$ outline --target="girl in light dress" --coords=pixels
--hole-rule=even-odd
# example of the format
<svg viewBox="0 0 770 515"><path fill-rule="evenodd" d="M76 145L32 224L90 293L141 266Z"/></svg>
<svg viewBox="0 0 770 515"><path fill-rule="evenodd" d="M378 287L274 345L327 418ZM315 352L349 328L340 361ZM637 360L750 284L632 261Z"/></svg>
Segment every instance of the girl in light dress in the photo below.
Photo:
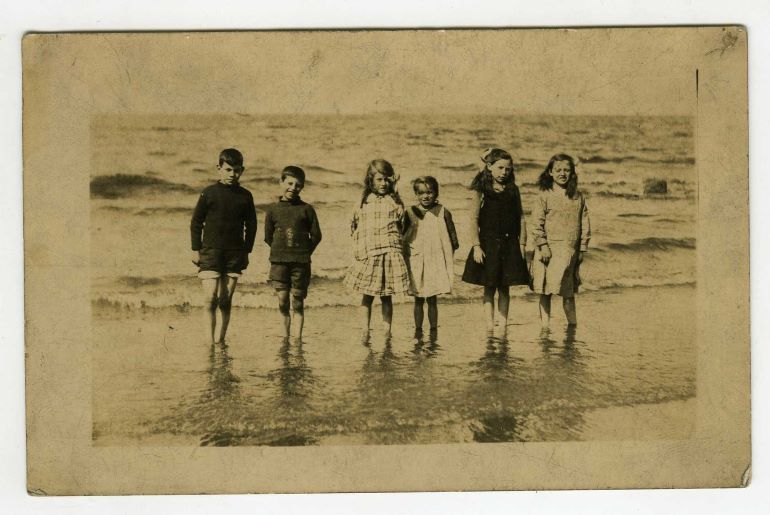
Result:
<svg viewBox="0 0 770 515"><path fill-rule="evenodd" d="M551 296L555 294L562 297L565 314L569 325L574 327L577 323L575 297L580 282L579 267L583 260L591 235L588 211L584 197L577 189L576 162L570 155L558 154L551 158L538 180L540 191L532 216L534 222L532 232L536 248L532 263L532 290L540 295L539 309L542 329L548 329L551 312Z"/></svg>
<svg viewBox="0 0 770 515"><path fill-rule="evenodd" d="M472 236L472 247L467 259L462 279L466 282L483 286L483 304L488 336L494 336L496 321L501 338L505 336L509 309L509 287L515 285L527 285L529 281L528 270L523 256L527 235L520 194L515 182L513 162L510 153L498 148L491 148L482 153L483 168L474 178L470 187L473 191L471 211ZM494 299L497 293L497 320L495 320Z"/></svg>
<svg viewBox="0 0 770 515"><path fill-rule="evenodd" d="M404 251L409 269L410 293L415 296L414 310L415 330L415 337L419 339L423 336L424 305L427 301L430 332L431 339L436 339L438 322L437 295L451 293L453 278L453 254L459 245L451 213L442 205L438 203L439 187L438 181L433 176L423 176L413 180L413 187L419 203L406 210L404 241Z"/></svg>
<svg viewBox="0 0 770 515"><path fill-rule="evenodd" d="M382 308L382 318L386 337L390 336L392 324L392 296L406 294L409 289L409 275L403 252L402 233L404 221L404 206L395 188L398 179L391 164L384 159L375 159L369 163L366 171L361 201L354 214L351 226L354 251L354 261L347 271L344 281L345 286L362 296L360 313L362 329L362 342L368 344L372 305L375 297L380 297Z"/></svg>

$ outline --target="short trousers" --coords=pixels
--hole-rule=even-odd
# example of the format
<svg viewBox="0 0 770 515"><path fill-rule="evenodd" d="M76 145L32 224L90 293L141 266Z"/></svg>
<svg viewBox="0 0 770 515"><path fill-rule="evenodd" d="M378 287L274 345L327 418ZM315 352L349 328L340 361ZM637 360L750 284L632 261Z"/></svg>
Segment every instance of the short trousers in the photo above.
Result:
<svg viewBox="0 0 770 515"><path fill-rule="evenodd" d="M310 263L287 262L276 262L271 264L269 275L269 279L274 288L279 291L283 291L290 290L292 296L302 298L306 297L311 275L311 267Z"/></svg>
<svg viewBox="0 0 770 515"><path fill-rule="evenodd" d="M236 278L240 277L242 272L248 265L248 252L241 249L226 249L202 248L199 252L199 271L198 276L202 279L217 278L223 275Z"/></svg>

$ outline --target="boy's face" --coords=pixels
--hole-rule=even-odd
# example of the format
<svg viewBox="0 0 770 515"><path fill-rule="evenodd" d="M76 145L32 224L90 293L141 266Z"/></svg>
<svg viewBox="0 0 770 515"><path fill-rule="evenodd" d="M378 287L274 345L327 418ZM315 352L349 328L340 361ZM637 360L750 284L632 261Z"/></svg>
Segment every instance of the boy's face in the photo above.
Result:
<svg viewBox="0 0 770 515"><path fill-rule="evenodd" d="M300 193L304 186L304 182L292 176L286 176L281 182L283 190L282 196L284 200L288 200L289 201L298 198Z"/></svg>
<svg viewBox="0 0 770 515"><path fill-rule="evenodd" d="M565 161L556 161L553 165L551 172L552 177L558 186L565 188L570 179L571 173L569 162Z"/></svg>
<svg viewBox="0 0 770 515"><path fill-rule="evenodd" d="M424 184L417 184L415 190L416 188L416 195L421 206L426 209L432 207L435 203L437 197L435 192L428 185Z"/></svg>
<svg viewBox="0 0 770 515"><path fill-rule="evenodd" d="M217 169L219 174L219 181L226 185L232 185L238 183L239 179L245 169L241 166L234 166L230 164L225 161L221 165L217 165Z"/></svg>

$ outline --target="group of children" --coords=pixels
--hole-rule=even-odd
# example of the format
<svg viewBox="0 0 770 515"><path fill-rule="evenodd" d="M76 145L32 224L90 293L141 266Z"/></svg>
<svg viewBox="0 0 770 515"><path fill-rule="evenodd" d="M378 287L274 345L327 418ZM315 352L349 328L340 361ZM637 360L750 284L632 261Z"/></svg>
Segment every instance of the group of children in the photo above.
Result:
<svg viewBox="0 0 770 515"><path fill-rule="evenodd" d="M540 296L539 308L542 328L549 327L552 294L561 295L568 324L577 324L574 296L580 283L579 269L590 238L590 224L585 199L577 188L576 160L566 154L553 155L538 180L540 192L532 213L535 250L529 262L526 258L527 231L521 197L515 182L513 158L507 151L495 147L482 153L483 166L473 179L471 247L461 279L468 283L483 286L484 315L488 334L505 333L508 318L510 285L527 285ZM422 176L412 181L417 204L406 209L397 191L398 176L389 162L378 158L367 165L363 191L352 220L353 261L344 278L345 287L362 295L360 315L364 341L368 341L373 300L379 296L386 334L390 334L393 313L392 295L414 295L415 337L422 338L425 303L432 337L438 328L437 296L452 293L454 252L460 247L451 214L439 201L439 183L433 176ZM242 154L234 149L226 149L219 155L219 182L203 190L191 221L193 261L198 266L207 306L207 333L215 343L216 311L221 313L219 341L224 343L234 289L252 251L256 234L256 215L252 195L237 182L244 170ZM270 247L270 281L276 291L285 335L301 340L304 318L304 303L311 276L311 255L323 237L314 208L299 198L306 179L303 169L290 165L281 172L282 197L265 209L265 241Z"/></svg>

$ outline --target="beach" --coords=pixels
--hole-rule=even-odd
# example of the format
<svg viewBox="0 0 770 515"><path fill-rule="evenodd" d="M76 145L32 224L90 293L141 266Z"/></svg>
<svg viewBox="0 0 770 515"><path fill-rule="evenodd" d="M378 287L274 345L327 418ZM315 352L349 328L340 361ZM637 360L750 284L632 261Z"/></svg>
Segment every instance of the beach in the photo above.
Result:
<svg viewBox="0 0 770 515"><path fill-rule="evenodd" d="M104 115L93 118L90 195L93 395L93 441L97 445L333 445L687 438L694 424L697 175L695 166L692 117L427 115L390 113L371 115ZM470 249L470 182L481 166L480 151L497 145L513 153L516 180L528 222L538 194L537 179L552 154L566 152L580 158L579 185L591 214L592 238L581 268L577 331L567 333L560 300L555 298L551 334L540 336L536 297L525 287L513 288L507 341L487 340L481 322L481 289L459 280ZM400 177L398 188L406 206L416 203L409 181L420 175L434 175L440 184L439 201L452 213L461 245L454 257L454 291L440 299L440 329L436 341L415 341L410 297L396 298L393 337L387 345L378 329L379 306L375 304L372 345L361 345L356 311L361 299L341 284L352 259L350 220L359 198L367 162L380 156L389 160ZM200 284L190 258L190 217L201 190L216 180L216 159L221 148L240 148L246 160L241 184L253 193L258 216L257 240L233 300L233 319L225 348L206 344ZM280 170L288 164L302 166L308 177L301 198L315 207L324 237L313 256L303 345L283 345L275 294L267 280L269 247L263 243L264 207L277 199ZM644 191L647 180L666 181L665 193Z"/></svg>
<svg viewBox="0 0 770 515"><path fill-rule="evenodd" d="M343 307L307 309L305 342L285 344L279 333L278 312L267 309L235 309L226 347L206 344L202 310L146 309L135 312L105 308L95 309L93 325L93 436L95 445L337 445L664 439L686 439L694 428L695 358L693 288L685 285L662 288L634 288L579 295L577 301L580 324L574 331L567 329L563 314L555 309L550 334L540 335L536 297L526 295L513 301L506 341L485 338L480 303L440 303L440 328L436 341L414 339L410 304L395 305L393 338L388 343L376 323L369 346L360 343L353 309Z"/></svg>

